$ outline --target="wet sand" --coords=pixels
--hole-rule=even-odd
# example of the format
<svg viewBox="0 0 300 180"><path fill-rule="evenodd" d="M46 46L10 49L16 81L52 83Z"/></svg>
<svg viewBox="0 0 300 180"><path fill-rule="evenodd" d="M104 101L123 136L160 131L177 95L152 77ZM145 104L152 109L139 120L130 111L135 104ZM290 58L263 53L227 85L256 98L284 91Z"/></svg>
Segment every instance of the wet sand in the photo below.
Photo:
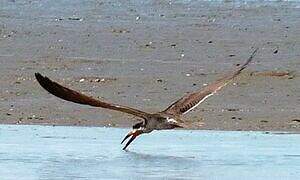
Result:
<svg viewBox="0 0 300 180"><path fill-rule="evenodd" d="M189 113L185 118L194 121L202 120L205 124L201 129L232 130L300 131L300 80L299 76L300 62L300 20L300 4L288 2L259 3L213 2L200 2L178 1L169 3L164 1L139 1L113 2L68 0L57 3L49 1L7 1L1 1L0 12L0 123L7 124L77 125L84 126L103 126L126 127L131 126L135 118L121 113L79 105L63 101L49 94L38 85L34 78L34 73L39 72L68 86L108 101L135 107L150 112L155 112L163 109L186 93L195 90L232 70L239 64L244 62L255 47L261 48L254 61L244 73L231 84ZM263 72L291 72L292 76L270 76Z"/></svg>

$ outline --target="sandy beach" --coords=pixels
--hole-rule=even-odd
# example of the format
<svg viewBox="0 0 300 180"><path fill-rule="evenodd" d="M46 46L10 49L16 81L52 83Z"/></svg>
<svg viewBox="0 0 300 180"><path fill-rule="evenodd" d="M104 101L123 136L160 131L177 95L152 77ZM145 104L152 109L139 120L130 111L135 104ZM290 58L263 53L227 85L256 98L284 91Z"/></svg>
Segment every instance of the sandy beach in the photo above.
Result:
<svg viewBox="0 0 300 180"><path fill-rule="evenodd" d="M255 47L259 47L259 51L251 64L239 78L189 113L184 118L193 121L202 121L206 124L200 129L227 130L300 131L300 30L300 2L219 2L177 1L83 1L75 0L53 1L21 1L3 0L0 5L0 124L21 124L97 126L129 127L135 122L136 118L119 112L79 105L61 100L51 95L39 86L34 77L34 72L39 72L67 86L107 101L134 107L149 112L154 112L162 110L185 94L195 90L233 70L247 59Z"/></svg>

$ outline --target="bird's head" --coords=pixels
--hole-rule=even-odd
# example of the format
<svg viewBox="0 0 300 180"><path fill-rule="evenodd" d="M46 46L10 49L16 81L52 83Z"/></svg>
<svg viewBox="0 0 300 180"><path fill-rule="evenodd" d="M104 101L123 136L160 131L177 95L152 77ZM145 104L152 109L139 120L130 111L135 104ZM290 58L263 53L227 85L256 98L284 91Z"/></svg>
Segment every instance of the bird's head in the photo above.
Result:
<svg viewBox="0 0 300 180"><path fill-rule="evenodd" d="M139 122L135 124L134 124L132 128L134 129L138 129L144 127L145 126L143 121Z"/></svg>
<svg viewBox="0 0 300 180"><path fill-rule="evenodd" d="M127 139L130 137L131 137L124 147L123 150L125 150L136 137L142 134L147 132L145 125L145 123L146 122L143 121L139 122L133 125L133 130L130 131L124 138L121 143L121 144Z"/></svg>

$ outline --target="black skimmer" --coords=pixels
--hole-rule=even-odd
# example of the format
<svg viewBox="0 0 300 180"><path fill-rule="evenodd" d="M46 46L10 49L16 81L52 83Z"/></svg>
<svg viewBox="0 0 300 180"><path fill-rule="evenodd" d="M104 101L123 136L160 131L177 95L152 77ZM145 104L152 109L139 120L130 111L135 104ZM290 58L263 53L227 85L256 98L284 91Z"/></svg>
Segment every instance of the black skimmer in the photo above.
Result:
<svg viewBox="0 0 300 180"><path fill-rule="evenodd" d="M133 130L128 133L122 141L122 144L127 138L131 137L122 150L125 150L132 141L138 136L144 133L149 133L155 130L161 130L188 127L190 122L185 121L180 117L196 107L209 97L215 94L216 92L224 87L244 70L251 61L255 55L258 49L257 47L253 52L246 62L242 65L235 71L229 73L221 78L199 90L186 95L181 98L172 104L164 110L156 113L149 113L130 107L112 103L105 102L88 96L76 91L63 86L51 80L47 77L43 76L39 73L35 73L35 77L41 86L50 93L62 99L76 103L109 109L133 115L138 117L143 120L133 125Z"/></svg>

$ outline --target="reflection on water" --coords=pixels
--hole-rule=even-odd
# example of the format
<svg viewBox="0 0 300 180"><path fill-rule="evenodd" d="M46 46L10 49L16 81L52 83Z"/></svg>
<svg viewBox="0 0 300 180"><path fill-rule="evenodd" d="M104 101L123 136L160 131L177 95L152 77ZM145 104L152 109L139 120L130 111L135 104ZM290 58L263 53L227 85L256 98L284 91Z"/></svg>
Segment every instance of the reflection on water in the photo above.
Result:
<svg viewBox="0 0 300 180"><path fill-rule="evenodd" d="M171 160L187 160L196 158L194 157L183 157L167 155L156 155L141 153L134 152L128 151L126 151L128 156L130 156L130 158L135 158L133 159L140 160L138 159L147 161L150 160L150 161L153 160L158 161L162 160L166 161Z"/></svg>
<svg viewBox="0 0 300 180"><path fill-rule="evenodd" d="M128 151L122 151L121 139L128 129L80 127L21 126L4 125L0 127L0 173L1 179L39 179L142 179L170 178L177 179L240 179L241 176L245 179L297 179L300 174L300 146L298 142L300 135L296 134L266 134L262 132L227 132L205 131L169 131L155 132L140 137L130 147Z"/></svg>

